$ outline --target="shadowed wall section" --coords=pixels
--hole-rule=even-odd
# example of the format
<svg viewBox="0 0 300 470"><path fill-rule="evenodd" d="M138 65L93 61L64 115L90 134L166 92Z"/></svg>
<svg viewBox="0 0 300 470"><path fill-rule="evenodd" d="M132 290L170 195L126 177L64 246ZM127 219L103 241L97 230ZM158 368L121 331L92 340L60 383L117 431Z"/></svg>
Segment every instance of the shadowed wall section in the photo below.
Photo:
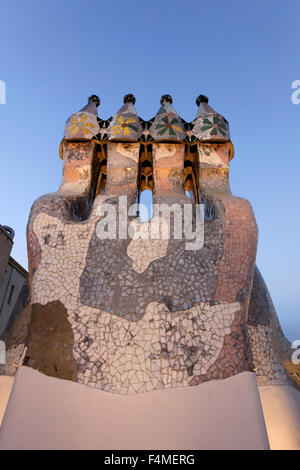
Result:
<svg viewBox="0 0 300 470"><path fill-rule="evenodd" d="M67 317L67 312L64 306L58 300L44 305L34 303L32 306L32 312L30 330L29 336L27 342L27 349L24 364L36 369L45 374L68 380L76 380L77 374L77 366L73 356L74 338L72 329Z"/></svg>

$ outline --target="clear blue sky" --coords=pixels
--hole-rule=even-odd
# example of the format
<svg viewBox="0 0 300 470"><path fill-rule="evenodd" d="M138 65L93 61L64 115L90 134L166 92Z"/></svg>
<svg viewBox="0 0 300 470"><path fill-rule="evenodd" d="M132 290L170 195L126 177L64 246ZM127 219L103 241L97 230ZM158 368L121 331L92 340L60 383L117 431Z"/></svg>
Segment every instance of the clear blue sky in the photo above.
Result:
<svg viewBox="0 0 300 470"><path fill-rule="evenodd" d="M291 103L291 83L300 78L300 0L269 0L161 1L41 0L2 0L0 4L1 29L0 34L1 68L0 77L7 85L7 105L0 105L1 205L0 224L12 226L17 231L12 255L23 265L27 266L25 230L31 204L39 195L55 191L60 183L62 166L58 150L66 118L85 104L88 96L94 92L103 100L98 114L106 119L119 108L125 93L135 93L137 111L145 119L151 118L158 108L161 94L168 93L173 96L174 107L185 120L192 120L196 112L195 98L200 92L208 95L212 106L229 120L236 154L231 164L231 185L233 193L250 200L255 211L260 233L257 261L270 290L284 328L290 339L300 339L300 247L299 240L300 106Z"/></svg>

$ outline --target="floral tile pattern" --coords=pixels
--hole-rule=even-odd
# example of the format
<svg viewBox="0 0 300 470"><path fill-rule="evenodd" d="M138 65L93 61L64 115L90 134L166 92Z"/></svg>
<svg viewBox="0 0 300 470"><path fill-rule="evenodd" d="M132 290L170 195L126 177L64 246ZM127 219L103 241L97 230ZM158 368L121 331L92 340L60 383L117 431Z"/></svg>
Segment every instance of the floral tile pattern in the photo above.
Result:
<svg viewBox="0 0 300 470"><path fill-rule="evenodd" d="M111 131L113 135L120 135L127 136L131 135L132 131L138 132L138 127L132 124L137 123L137 119L135 119L131 117L126 120L125 120L124 116L121 116L116 119L119 124L115 125L111 127Z"/></svg>
<svg viewBox="0 0 300 470"><path fill-rule="evenodd" d="M216 140L226 141L230 140L228 124L225 120L221 115L216 114L205 117L199 117L195 120L194 124L194 128L192 129L191 133L195 140L203 141Z"/></svg>
<svg viewBox="0 0 300 470"><path fill-rule="evenodd" d="M86 139L92 139L99 131L99 127L98 123L97 118L94 114L83 112L78 112L71 116L67 122L64 137L66 139L77 139L81 138Z"/></svg>

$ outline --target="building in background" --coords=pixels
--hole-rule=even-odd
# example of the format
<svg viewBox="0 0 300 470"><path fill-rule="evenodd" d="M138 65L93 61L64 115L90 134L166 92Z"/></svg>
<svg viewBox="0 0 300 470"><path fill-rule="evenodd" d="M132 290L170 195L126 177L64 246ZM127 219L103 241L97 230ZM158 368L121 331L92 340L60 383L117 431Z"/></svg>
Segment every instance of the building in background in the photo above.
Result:
<svg viewBox="0 0 300 470"><path fill-rule="evenodd" d="M12 249L13 243L14 232L8 227L0 225L0 283L4 274L9 258Z"/></svg>
<svg viewBox="0 0 300 470"><path fill-rule="evenodd" d="M0 226L0 336L3 334L8 324L19 296L26 280L28 273L19 263L10 256L13 244L14 232L10 227Z"/></svg>

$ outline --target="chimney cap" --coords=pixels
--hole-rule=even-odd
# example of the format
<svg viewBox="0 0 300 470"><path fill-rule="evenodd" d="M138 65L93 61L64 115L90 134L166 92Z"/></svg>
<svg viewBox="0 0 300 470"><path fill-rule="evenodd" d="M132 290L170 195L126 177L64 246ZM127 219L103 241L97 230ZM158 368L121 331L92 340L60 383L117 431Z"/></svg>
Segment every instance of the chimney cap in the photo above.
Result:
<svg viewBox="0 0 300 470"><path fill-rule="evenodd" d="M172 99L171 95L168 94L162 95L160 100L161 106L165 100L166 101L170 103L171 104L173 103L173 99Z"/></svg>
<svg viewBox="0 0 300 470"><path fill-rule="evenodd" d="M208 97L205 95L200 94L197 98L196 101L197 106L201 106L199 105L203 102L204 103L208 103L209 101Z"/></svg>
<svg viewBox="0 0 300 470"><path fill-rule="evenodd" d="M97 107L100 105L100 98L96 95L91 95L90 97L89 95L88 102L89 104L93 102L95 103Z"/></svg>
<svg viewBox="0 0 300 470"><path fill-rule="evenodd" d="M128 102L130 102L134 105L136 101L136 99L134 95L132 94L126 94L123 99L124 104Z"/></svg>

